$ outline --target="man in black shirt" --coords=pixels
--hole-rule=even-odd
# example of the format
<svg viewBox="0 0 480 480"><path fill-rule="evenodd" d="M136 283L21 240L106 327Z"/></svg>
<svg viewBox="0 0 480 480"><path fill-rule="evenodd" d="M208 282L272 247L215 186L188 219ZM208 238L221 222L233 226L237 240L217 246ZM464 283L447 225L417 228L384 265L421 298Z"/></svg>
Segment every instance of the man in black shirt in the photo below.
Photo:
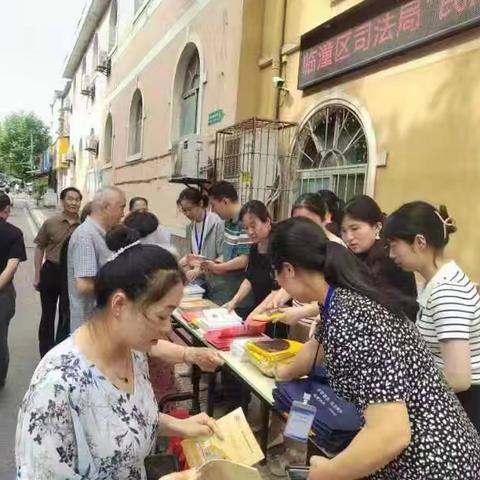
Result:
<svg viewBox="0 0 480 480"><path fill-rule="evenodd" d="M15 301L16 295L13 283L13 278L18 267L19 263L26 260L26 251L22 232L16 227L6 221L10 215L11 205L10 198L5 193L0 193L0 389L4 386L9 364L8 335L8 330L9 324L15 313Z"/></svg>

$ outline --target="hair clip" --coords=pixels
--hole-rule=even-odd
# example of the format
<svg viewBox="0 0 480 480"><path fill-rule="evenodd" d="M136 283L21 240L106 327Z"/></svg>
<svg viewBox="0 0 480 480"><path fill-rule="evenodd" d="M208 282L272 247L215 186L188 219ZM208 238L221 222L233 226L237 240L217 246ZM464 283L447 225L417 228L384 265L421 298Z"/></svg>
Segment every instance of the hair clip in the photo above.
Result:
<svg viewBox="0 0 480 480"><path fill-rule="evenodd" d="M444 239L446 240L448 237L448 227L454 227L457 225L456 224L453 218L449 217L445 219L442 217L439 211L435 210L435 213L442 223L444 232Z"/></svg>
<svg viewBox="0 0 480 480"><path fill-rule="evenodd" d="M107 263L112 261L114 260L121 255L126 251L137 245L141 245L141 242L137 240L137 241L134 242L121 248L112 254L110 258L107 261Z"/></svg>

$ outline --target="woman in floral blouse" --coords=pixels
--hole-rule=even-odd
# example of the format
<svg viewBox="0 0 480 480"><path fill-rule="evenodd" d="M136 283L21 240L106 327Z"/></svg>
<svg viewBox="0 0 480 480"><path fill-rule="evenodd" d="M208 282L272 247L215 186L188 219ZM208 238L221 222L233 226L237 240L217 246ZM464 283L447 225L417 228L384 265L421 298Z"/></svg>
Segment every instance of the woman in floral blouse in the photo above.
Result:
<svg viewBox="0 0 480 480"><path fill-rule="evenodd" d="M17 479L24 480L146 480L144 460L152 452L158 435L192 437L216 433L215 421L203 414L182 421L159 413L149 378L146 354L170 328L170 315L180 302L183 292L183 276L173 256L159 246L132 243L126 228L118 232L120 244L126 245L100 270L95 282L97 312L69 338L48 353L37 367L20 409L17 428L16 447ZM183 472L167 477L173 480L187 479L189 474Z"/></svg>

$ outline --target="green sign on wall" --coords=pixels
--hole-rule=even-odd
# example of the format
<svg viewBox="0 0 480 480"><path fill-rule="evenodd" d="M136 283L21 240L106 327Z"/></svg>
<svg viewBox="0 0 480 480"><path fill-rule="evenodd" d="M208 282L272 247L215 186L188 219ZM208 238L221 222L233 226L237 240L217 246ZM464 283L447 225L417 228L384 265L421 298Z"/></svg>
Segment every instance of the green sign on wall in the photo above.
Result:
<svg viewBox="0 0 480 480"><path fill-rule="evenodd" d="M208 126L213 125L219 123L223 120L225 115L223 110L220 109L213 112L209 113L208 118Z"/></svg>

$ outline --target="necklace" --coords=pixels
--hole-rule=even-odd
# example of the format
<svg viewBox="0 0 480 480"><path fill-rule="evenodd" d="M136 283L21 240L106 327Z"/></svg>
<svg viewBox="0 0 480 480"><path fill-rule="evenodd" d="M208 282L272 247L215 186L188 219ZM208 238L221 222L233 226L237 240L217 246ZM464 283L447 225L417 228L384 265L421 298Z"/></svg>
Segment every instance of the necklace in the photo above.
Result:
<svg viewBox="0 0 480 480"><path fill-rule="evenodd" d="M118 380L126 384L129 384L129 380L128 375L122 375L118 373L112 368L107 365L101 360L101 356L97 354L97 365L104 368L106 371L111 373ZM131 367L132 358L130 352L125 360L125 367L124 372L129 372ZM98 345L98 343L96 339L89 329L88 334L91 340L91 343Z"/></svg>

